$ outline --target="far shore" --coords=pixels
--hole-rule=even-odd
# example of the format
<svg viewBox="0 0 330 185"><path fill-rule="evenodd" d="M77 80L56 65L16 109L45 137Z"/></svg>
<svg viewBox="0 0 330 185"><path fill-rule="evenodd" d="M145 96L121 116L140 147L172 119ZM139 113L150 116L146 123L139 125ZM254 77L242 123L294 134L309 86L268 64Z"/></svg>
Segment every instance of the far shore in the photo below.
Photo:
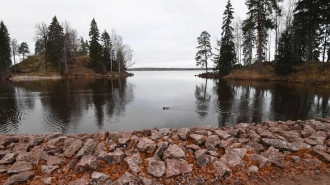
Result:
<svg viewBox="0 0 330 185"><path fill-rule="evenodd" d="M73 75L64 76L58 75L41 76L35 75L13 75L13 76L9 78L9 80L14 81L26 81L45 80L57 80L66 79L85 78L120 78L125 77L134 76L134 74L125 72L125 73L108 74L104 75L98 74L93 74L91 75L89 74L77 76L76 74L75 76Z"/></svg>

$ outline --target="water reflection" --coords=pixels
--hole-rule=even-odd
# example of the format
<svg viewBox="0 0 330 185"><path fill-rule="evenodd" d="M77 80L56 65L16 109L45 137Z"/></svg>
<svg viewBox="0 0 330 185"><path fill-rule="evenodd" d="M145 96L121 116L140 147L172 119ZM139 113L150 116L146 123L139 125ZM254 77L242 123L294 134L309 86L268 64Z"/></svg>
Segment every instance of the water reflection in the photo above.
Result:
<svg viewBox="0 0 330 185"><path fill-rule="evenodd" d="M206 79L205 82L198 86L197 84L196 86L195 93L196 103L196 111L200 119L202 120L206 118L208 114L210 99L211 101L211 94L208 93L207 84L208 79Z"/></svg>
<svg viewBox="0 0 330 185"><path fill-rule="evenodd" d="M214 92L218 97L214 102L219 114L218 119L219 127L226 125L232 126L235 124L242 122L260 122L268 120L298 120L311 119L317 117L326 117L330 115L329 108L330 104L329 97L329 90L316 88L317 87L296 84L276 83L237 81L215 81Z"/></svg>
<svg viewBox="0 0 330 185"><path fill-rule="evenodd" d="M0 125L0 131L9 133L20 132L15 124L21 121L31 123L28 127L24 128L24 132L35 133L35 130L42 129L41 132L48 131L53 131L65 133L70 132L75 132L80 129L82 124L88 124L86 125L96 124L99 130L103 129L104 124L114 122L120 118L125 112L126 105L133 101L134 97L133 85L126 82L126 79L106 80L108 79L97 79L93 80L79 79L80 80L42 81L20 82L10 83L12 82L1 83L0 93L2 98L1 101L0 118L2 122ZM24 112L27 116L18 116L19 112ZM85 128L85 132L88 132L88 128ZM30 114L34 111L34 115Z"/></svg>
<svg viewBox="0 0 330 185"><path fill-rule="evenodd" d="M112 80L102 79L89 79L50 81L14 82L0 82L0 132L7 133L41 133L45 132L80 133L91 133L101 130L115 131L165 127L178 128L210 125L215 127L232 126L240 122L257 123L268 120L283 120L312 119L316 117L330 117L330 89L322 89L305 85L267 82L231 81L206 80L194 77L197 72L192 71L146 72L136 72L133 78ZM168 110L162 110L164 106L169 107Z"/></svg>

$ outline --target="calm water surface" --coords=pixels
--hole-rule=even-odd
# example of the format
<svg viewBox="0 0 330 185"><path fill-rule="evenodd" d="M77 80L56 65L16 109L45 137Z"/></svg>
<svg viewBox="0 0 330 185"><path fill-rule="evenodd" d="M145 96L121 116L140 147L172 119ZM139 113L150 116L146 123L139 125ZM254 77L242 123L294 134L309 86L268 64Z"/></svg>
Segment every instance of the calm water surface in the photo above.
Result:
<svg viewBox="0 0 330 185"><path fill-rule="evenodd" d="M207 80L193 77L201 71L152 71L144 72L133 72L136 76L125 79L115 80L100 79L92 80L81 79L75 80L16 82L0 82L0 133L36 133L51 132L74 133L91 133L100 130L114 131L150 128L158 128L169 127L174 128L211 125L215 127L232 126L240 122L260 122L270 120L287 120L308 119L318 117L330 117L330 90L322 89L304 85L265 82L227 81ZM163 110L163 107L168 107L168 110Z"/></svg>

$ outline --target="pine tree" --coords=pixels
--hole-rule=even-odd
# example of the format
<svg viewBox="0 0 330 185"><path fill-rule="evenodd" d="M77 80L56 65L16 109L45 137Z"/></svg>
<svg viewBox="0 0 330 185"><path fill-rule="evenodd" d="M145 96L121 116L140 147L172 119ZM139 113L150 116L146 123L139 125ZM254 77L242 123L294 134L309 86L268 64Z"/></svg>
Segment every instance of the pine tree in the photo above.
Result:
<svg viewBox="0 0 330 185"><path fill-rule="evenodd" d="M109 66L108 68L110 71L111 67L111 56L112 44L110 36L106 30L102 33L101 37L102 47L102 53L103 65L106 66L108 65Z"/></svg>
<svg viewBox="0 0 330 185"><path fill-rule="evenodd" d="M63 29L60 25L56 17L57 16L55 16L52 21L52 22L49 27L48 38L46 47L47 53L47 59L52 63L53 67L58 67L59 72L61 72L61 59L63 55L63 45L64 47L63 40L63 35L64 37Z"/></svg>
<svg viewBox="0 0 330 185"><path fill-rule="evenodd" d="M0 23L0 73L2 73L6 72L12 64L11 57L10 39L8 31L6 27L3 22L2 20Z"/></svg>
<svg viewBox="0 0 330 185"><path fill-rule="evenodd" d="M280 40L279 38L278 49L277 62L275 66L275 72L279 75L286 75L290 74L293 70L293 66L295 63L295 56L294 56L292 39L291 39L293 34L291 33L290 32L290 28L286 28L281 35Z"/></svg>
<svg viewBox="0 0 330 185"><path fill-rule="evenodd" d="M221 39L219 40L217 40L217 45L214 49L216 50L216 53L213 53L213 57L212 61L214 62L214 68L215 70L219 70L219 62L218 62L220 58L220 53L221 43Z"/></svg>
<svg viewBox="0 0 330 185"><path fill-rule="evenodd" d="M38 39L35 43L35 55L39 55L44 53L45 52L44 49L45 49L43 40L42 39Z"/></svg>
<svg viewBox="0 0 330 185"><path fill-rule="evenodd" d="M82 36L80 39L80 47L79 51L81 55L88 55L88 47L89 47L85 42Z"/></svg>
<svg viewBox="0 0 330 185"><path fill-rule="evenodd" d="M202 65L200 66L202 67L206 66L206 72L208 72L207 64L207 60L212 56L212 50L210 42L210 35L208 32L204 31L203 31L200 36L200 37L197 38L198 43L197 50L198 48L198 53L197 51L195 59L196 61L196 66Z"/></svg>
<svg viewBox="0 0 330 185"><path fill-rule="evenodd" d="M101 52L102 52L102 48L99 42L100 37L99 35L99 31L95 20L93 17L93 21L92 19L89 35L91 40L90 41L89 48L90 52L89 54L90 56L93 69L97 72L99 72L103 73L104 71L104 67L102 63Z"/></svg>
<svg viewBox="0 0 330 185"><path fill-rule="evenodd" d="M316 40L319 34L317 33L321 23L322 23L322 11L321 9L323 1L321 0L302 0L297 2L296 7L294 11L294 25L296 28L296 35L297 39L307 40L305 42L301 42L299 46L295 46L300 48L303 43L305 45L304 49L306 50L305 53L306 56L300 56L305 58L305 70L308 70L308 66L311 61L313 57L313 49L315 54L315 45L313 46L317 41Z"/></svg>
<svg viewBox="0 0 330 185"><path fill-rule="evenodd" d="M25 55L29 53L29 48L27 43L26 42L22 42L19 47L18 49L18 53L22 55L23 57L23 61L25 59Z"/></svg>
<svg viewBox="0 0 330 185"><path fill-rule="evenodd" d="M249 10L247 14L251 17L248 20L255 25L254 28L256 30L257 36L257 51L259 66L259 72L262 73L262 60L265 56L263 51L265 50L267 46L268 30L274 28L274 23L271 18L273 11L276 11L279 16L281 12L278 5L278 2L282 2L282 0L246 0L246 4Z"/></svg>
<svg viewBox="0 0 330 185"><path fill-rule="evenodd" d="M254 27L255 25L253 21L251 21L251 16L250 16L245 20L244 20L242 24L243 38L243 44L242 42L243 49L243 53L244 59L243 59L245 67L247 64L250 70L251 67L251 64L253 56L252 54L254 46L256 42L256 38L254 32Z"/></svg>
<svg viewBox="0 0 330 185"><path fill-rule="evenodd" d="M224 12L222 28L223 32L222 33L221 45L220 50L220 54L218 64L219 62L219 74L222 75L227 75L233 67L237 60L236 57L235 46L234 42L233 29L231 25L233 18L234 20L233 13L234 13L230 0L228 0L225 11Z"/></svg>

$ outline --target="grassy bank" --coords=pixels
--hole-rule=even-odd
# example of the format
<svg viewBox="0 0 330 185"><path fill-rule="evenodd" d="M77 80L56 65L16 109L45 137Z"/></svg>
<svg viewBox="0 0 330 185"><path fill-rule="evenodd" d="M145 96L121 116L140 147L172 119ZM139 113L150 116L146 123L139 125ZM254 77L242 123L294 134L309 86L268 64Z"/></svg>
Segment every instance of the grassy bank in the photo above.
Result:
<svg viewBox="0 0 330 185"><path fill-rule="evenodd" d="M125 72L118 73L117 71L108 72L104 74L95 73L91 67L91 64L89 56L80 56L75 58L74 61L68 62L69 74L64 76L60 74L58 68L54 68L49 62L47 68L47 73L44 58L41 56L29 56L28 58L18 64L11 67L12 75L13 78L22 76L27 77L31 76L35 79L37 77L41 77L40 79L45 78L43 77L61 76L65 78L79 78L83 77L84 78L107 77L120 77L124 76L124 77L133 75L133 74ZM64 69L64 63L62 63L60 67Z"/></svg>
<svg viewBox="0 0 330 185"><path fill-rule="evenodd" d="M305 71L305 65L294 66L295 71L289 75L285 76L279 76L275 74L274 67L275 63L271 63L267 62L268 63L264 63L263 70L262 74L259 73L257 64L252 65L250 69L243 67L242 68L233 70L230 74L222 78L234 80L246 80L269 81L279 81L283 82L302 83L307 84L318 85L326 88L330 88L330 63L314 62L310 63L308 71ZM220 78L216 72L209 74L201 74L200 77L213 78Z"/></svg>

